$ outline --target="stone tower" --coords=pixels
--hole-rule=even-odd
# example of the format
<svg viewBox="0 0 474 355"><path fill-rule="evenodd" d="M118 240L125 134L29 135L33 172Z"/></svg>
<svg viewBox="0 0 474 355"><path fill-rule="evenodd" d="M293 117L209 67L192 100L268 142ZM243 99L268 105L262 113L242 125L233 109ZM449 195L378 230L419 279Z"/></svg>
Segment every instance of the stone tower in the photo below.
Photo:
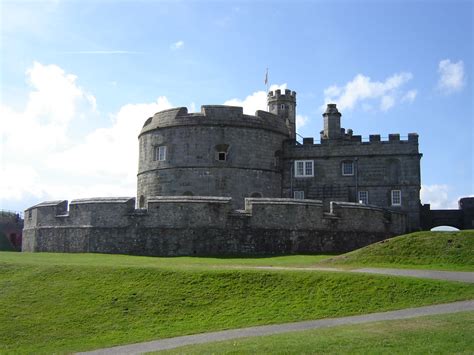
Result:
<svg viewBox="0 0 474 355"><path fill-rule="evenodd" d="M341 138L342 134L341 129L341 114L338 110L335 104L328 104L326 110L323 114L324 124L324 130L321 137L323 139L337 139Z"/></svg>
<svg viewBox="0 0 474 355"><path fill-rule="evenodd" d="M284 120L288 129L290 138L291 139L296 140L296 128L295 124L296 116L296 92L286 89L283 95L279 89L274 91L276 92L270 91L268 94L267 100L269 109L269 113L270 112L279 116Z"/></svg>

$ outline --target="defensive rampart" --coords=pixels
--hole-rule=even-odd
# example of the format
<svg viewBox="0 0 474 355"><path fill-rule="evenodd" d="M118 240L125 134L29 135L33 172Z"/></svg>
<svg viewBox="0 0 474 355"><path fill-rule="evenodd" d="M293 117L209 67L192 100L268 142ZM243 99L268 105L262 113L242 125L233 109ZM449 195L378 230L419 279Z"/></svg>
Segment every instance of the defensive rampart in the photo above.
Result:
<svg viewBox="0 0 474 355"><path fill-rule="evenodd" d="M333 202L329 211L324 211L321 201L310 200L246 198L244 210L232 210L230 198L214 197L162 196L149 199L147 209L135 209L135 199L127 198L74 200L68 205L67 201L46 202L32 207L25 212L25 224L23 236L23 251L34 252L84 252L163 256L190 255L238 255L334 252L344 252L406 232L406 216L400 213L352 203Z"/></svg>

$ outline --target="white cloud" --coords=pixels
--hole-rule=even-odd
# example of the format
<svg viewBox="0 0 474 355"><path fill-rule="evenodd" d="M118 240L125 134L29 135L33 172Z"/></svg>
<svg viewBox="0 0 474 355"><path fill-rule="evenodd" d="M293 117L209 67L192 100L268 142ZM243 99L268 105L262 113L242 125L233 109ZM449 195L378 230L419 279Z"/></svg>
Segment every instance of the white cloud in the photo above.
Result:
<svg viewBox="0 0 474 355"><path fill-rule="evenodd" d="M401 94L401 87L411 80L413 76L411 73L402 72L389 77L384 81L372 81L370 77L359 74L354 77L353 80L347 83L342 87L335 85L330 86L324 90L324 99L325 103L321 108L324 110L327 103L337 103L339 110L353 109L359 102L364 107L374 107L366 102L375 100L379 102L378 106L384 111L393 107Z"/></svg>
<svg viewBox="0 0 474 355"><path fill-rule="evenodd" d="M433 185L422 185L420 193L422 203L424 204L428 203L431 204L431 209L457 209L457 199L450 198L449 193L450 189L448 185L440 184L435 184Z"/></svg>
<svg viewBox="0 0 474 355"><path fill-rule="evenodd" d="M138 54L143 53L138 51L120 50L78 50L76 51L65 51L60 53L71 54L95 54L104 55L123 54Z"/></svg>
<svg viewBox="0 0 474 355"><path fill-rule="evenodd" d="M411 103L415 100L418 93L418 91L416 90L408 90L405 95L402 97L401 101L403 102L407 102Z"/></svg>
<svg viewBox="0 0 474 355"><path fill-rule="evenodd" d="M128 104L121 107L117 113L110 115L110 124L88 132L78 137L71 132L74 125L92 115L98 116L95 97L76 84L77 78L55 65L44 65L35 62L26 73L31 90L24 110L18 112L5 105L0 105L0 116L3 122L0 126L2 162L0 168L0 194L2 201L18 201L26 198L39 200L101 196L135 195L138 152L137 136L145 120L156 112L172 107L166 97L159 97L155 102L138 104Z"/></svg>
<svg viewBox="0 0 474 355"><path fill-rule="evenodd" d="M456 63L452 63L450 59L446 59L440 61L438 65L438 72L440 76L438 83L438 88L445 93L450 93L454 92L459 91L463 88L465 82L464 73L464 65L463 61L459 61Z"/></svg>
<svg viewBox="0 0 474 355"><path fill-rule="evenodd" d="M306 125L309 120L308 116L301 115L297 114L296 117L296 128L297 130L302 127Z"/></svg>
<svg viewBox="0 0 474 355"><path fill-rule="evenodd" d="M267 111L267 92L262 90L263 91L257 91L242 100L237 98L231 99L224 102L224 105L236 106L243 107L244 114L254 115L257 110L263 110ZM287 84L285 83L281 85L273 85L270 87L270 91L279 89L283 91L287 88Z"/></svg>
<svg viewBox="0 0 474 355"><path fill-rule="evenodd" d="M383 111L386 111L395 105L395 100L393 96L389 96L387 95L382 97L380 105L380 109Z"/></svg>
<svg viewBox="0 0 474 355"><path fill-rule="evenodd" d="M171 49L173 50L177 50L183 48L184 44L184 41L180 40L176 42L171 45Z"/></svg>

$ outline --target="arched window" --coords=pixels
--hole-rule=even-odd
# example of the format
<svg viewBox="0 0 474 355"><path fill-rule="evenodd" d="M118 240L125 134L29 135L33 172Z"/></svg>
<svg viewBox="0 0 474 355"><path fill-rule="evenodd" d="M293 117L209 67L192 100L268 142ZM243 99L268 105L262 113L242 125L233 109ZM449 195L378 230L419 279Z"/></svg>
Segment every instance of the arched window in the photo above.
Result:
<svg viewBox="0 0 474 355"><path fill-rule="evenodd" d="M190 191L187 191L183 192L182 196L194 196L194 194Z"/></svg>
<svg viewBox="0 0 474 355"><path fill-rule="evenodd" d="M263 195L259 192L255 192L251 193L250 197L255 198L261 198L262 196Z"/></svg>

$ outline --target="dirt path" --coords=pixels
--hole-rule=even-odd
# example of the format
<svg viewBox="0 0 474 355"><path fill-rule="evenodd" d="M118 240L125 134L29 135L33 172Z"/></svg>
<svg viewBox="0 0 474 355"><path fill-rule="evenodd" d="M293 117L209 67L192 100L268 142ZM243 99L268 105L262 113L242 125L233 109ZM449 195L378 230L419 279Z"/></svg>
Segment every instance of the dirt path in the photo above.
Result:
<svg viewBox="0 0 474 355"><path fill-rule="evenodd" d="M467 311L474 311L474 300L445 304L405 309L401 310L368 314L364 315L291 323L244 328L170 338L97 350L89 352L80 353L78 354L98 355L139 354L149 352L176 348L182 346L198 344L242 338L268 335L284 333L288 332L330 327L341 325L357 324L378 321L404 319L428 315L435 315Z"/></svg>

